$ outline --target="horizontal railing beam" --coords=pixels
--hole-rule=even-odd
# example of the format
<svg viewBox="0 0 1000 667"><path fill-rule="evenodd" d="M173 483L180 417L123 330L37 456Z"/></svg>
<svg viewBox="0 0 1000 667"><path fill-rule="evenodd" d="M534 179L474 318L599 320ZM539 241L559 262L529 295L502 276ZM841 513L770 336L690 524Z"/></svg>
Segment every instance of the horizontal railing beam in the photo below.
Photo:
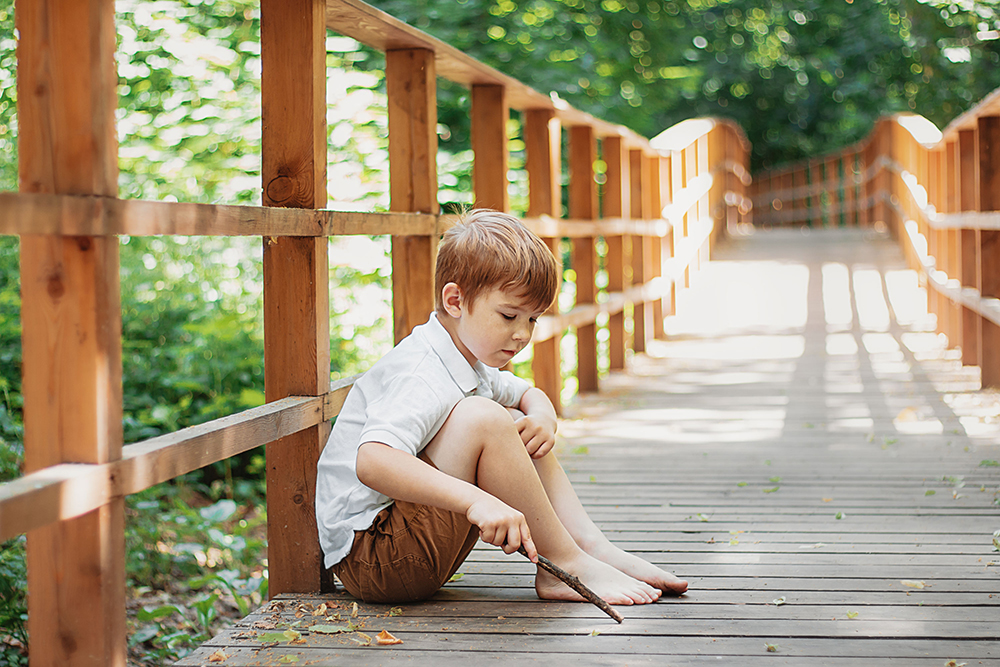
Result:
<svg viewBox="0 0 1000 667"><path fill-rule="evenodd" d="M122 459L104 464L63 464L47 468L0 485L0 542L20 534L51 523L81 516L102 506L114 498L138 492L192 471L266 444L334 417L339 413L348 392L359 375L333 383L328 394L316 397L291 397L124 447Z"/></svg>

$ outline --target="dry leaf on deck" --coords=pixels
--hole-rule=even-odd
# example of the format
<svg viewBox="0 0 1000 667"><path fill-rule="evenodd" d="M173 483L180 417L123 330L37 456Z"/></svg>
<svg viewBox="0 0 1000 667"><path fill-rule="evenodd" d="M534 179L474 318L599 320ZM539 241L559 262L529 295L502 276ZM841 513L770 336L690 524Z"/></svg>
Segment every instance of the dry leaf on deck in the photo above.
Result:
<svg viewBox="0 0 1000 667"><path fill-rule="evenodd" d="M378 645L394 645L403 643L402 641L383 629L376 637L376 641Z"/></svg>
<svg viewBox="0 0 1000 667"><path fill-rule="evenodd" d="M905 580L901 580L901 584L907 587L918 589L922 589L929 586L923 581Z"/></svg>
<svg viewBox="0 0 1000 667"><path fill-rule="evenodd" d="M323 602L320 606L315 609L312 613L313 616L322 616L326 614L327 609L327 605Z"/></svg>
<svg viewBox="0 0 1000 667"><path fill-rule="evenodd" d="M351 618L356 618L358 615L359 611L357 602L353 602L352 607Z"/></svg>
<svg viewBox="0 0 1000 667"><path fill-rule="evenodd" d="M208 661L213 663L222 662L228 659L229 656L224 653L222 649L217 650L208 657Z"/></svg>

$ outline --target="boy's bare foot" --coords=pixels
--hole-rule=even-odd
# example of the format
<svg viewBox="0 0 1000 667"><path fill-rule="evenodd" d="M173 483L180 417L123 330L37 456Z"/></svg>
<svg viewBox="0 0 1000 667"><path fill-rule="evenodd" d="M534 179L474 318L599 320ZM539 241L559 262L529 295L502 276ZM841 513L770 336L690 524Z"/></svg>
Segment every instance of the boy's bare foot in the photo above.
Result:
<svg viewBox="0 0 1000 667"><path fill-rule="evenodd" d="M592 557L581 551L581 558L575 563L557 563L562 567L579 578L581 582L610 604L617 605L645 604L653 602L660 597L660 591L656 588L625 574L617 569ZM542 599L576 601L583 601L582 597L552 575L538 568L535 585L537 595Z"/></svg>
<svg viewBox="0 0 1000 667"><path fill-rule="evenodd" d="M664 593L672 595L680 595L686 592L689 583L639 557L625 551L608 541L601 541L604 543L591 547L584 547L585 551L594 557L610 565L633 578L644 582Z"/></svg>

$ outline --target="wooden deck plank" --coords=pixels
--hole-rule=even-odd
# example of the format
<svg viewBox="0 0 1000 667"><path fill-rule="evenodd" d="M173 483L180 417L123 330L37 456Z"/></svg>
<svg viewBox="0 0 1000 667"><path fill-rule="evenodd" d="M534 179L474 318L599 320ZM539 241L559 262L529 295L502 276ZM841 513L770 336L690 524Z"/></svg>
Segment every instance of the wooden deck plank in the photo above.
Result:
<svg viewBox="0 0 1000 667"><path fill-rule="evenodd" d="M601 378L601 392L566 407L557 450L588 511L613 541L690 580L688 595L621 610L627 620L618 627L590 605L541 601L534 596L531 564L480 544L459 572L430 602L400 607L400 615L388 616L390 607L361 604L357 620L370 637L384 629L403 640L401 646L358 646L359 632L336 635L302 634L303 643L264 647L256 637L255 620L307 629L313 622L310 610L327 601L347 620L352 603L344 593L283 599L280 614L267 607L217 637L179 664L203 664L216 649L227 654L226 665L278 664L282 656L297 656L301 664L510 664L644 665L760 664L889 665L1000 664L1000 553L993 551L993 532L1000 527L1000 468L981 463L1000 460L1000 393L978 391L978 375L932 331L925 300L890 239L856 229L770 232L724 244L678 299L678 314L666 320L667 341L650 341L645 355L633 357L629 371ZM843 321L836 321L836 294L822 288L835 284L842 275ZM926 588L914 588L902 582L923 581Z"/></svg>

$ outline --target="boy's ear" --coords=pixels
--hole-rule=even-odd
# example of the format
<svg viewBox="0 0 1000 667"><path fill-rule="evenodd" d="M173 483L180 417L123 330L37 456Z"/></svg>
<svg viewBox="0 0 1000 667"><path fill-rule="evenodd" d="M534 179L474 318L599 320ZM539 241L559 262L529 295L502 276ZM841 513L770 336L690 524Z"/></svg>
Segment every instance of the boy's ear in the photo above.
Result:
<svg viewBox="0 0 1000 667"><path fill-rule="evenodd" d="M455 282L448 282L442 289L442 304L445 311L448 315L458 318L462 315L464 303L460 287Z"/></svg>

